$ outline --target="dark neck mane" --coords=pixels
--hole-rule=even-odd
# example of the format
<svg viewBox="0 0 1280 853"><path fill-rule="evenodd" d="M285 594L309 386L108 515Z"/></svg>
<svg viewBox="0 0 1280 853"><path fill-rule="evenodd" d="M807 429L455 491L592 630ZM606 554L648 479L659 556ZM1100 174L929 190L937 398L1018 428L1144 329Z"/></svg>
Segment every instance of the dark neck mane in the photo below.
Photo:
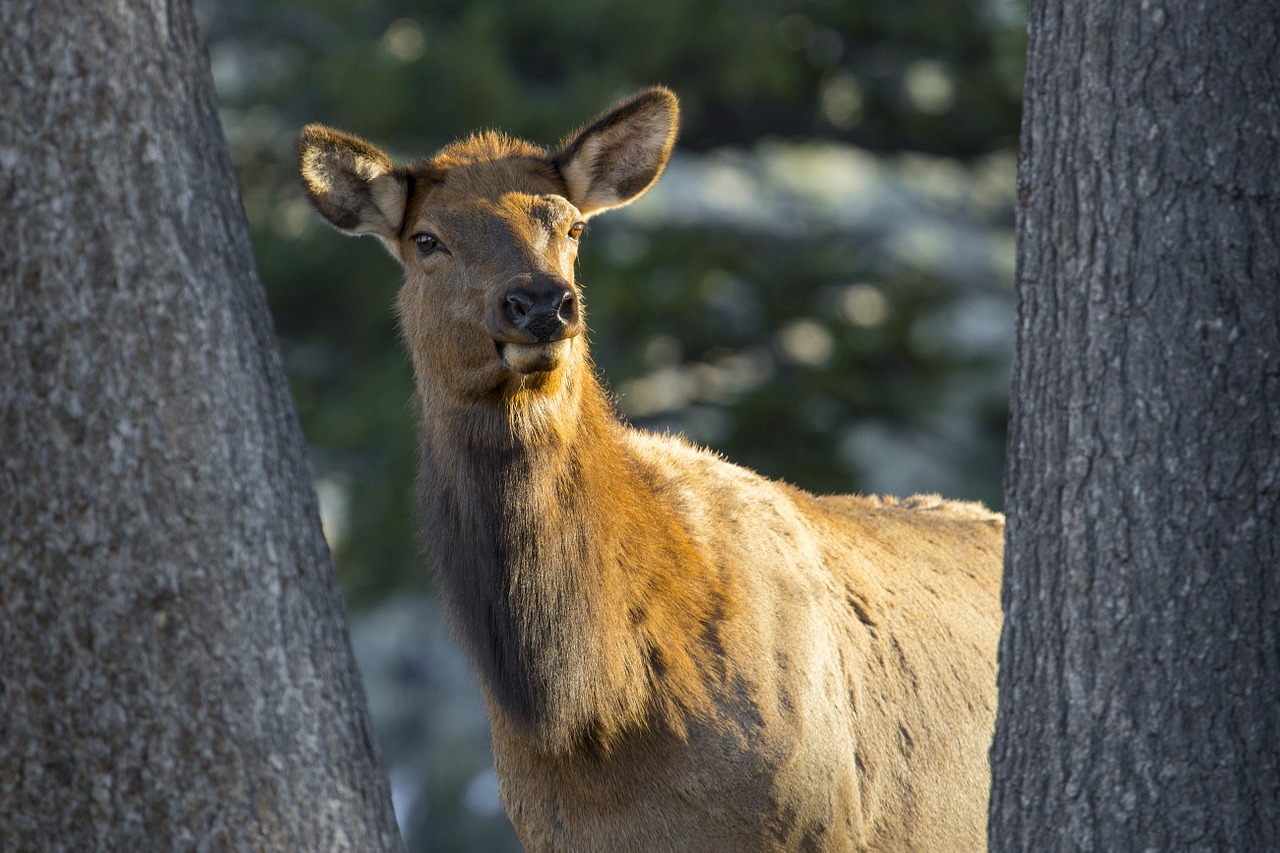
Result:
<svg viewBox="0 0 1280 853"><path fill-rule="evenodd" d="M566 751L586 742L605 740L654 713L676 728L705 694L695 659L718 604L714 579L640 461L630 457L622 430L591 371L583 365L561 395L505 400L499 413L489 409L443 415L424 405L421 492L426 538L437 565L442 592L493 704L549 750ZM680 592L664 600L661 592L674 589Z"/></svg>

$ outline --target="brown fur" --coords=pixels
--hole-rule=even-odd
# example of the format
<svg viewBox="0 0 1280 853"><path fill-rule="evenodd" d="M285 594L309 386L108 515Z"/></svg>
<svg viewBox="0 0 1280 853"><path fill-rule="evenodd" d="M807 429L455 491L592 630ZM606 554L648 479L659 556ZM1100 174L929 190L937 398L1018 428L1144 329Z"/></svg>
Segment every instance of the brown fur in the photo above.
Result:
<svg viewBox="0 0 1280 853"><path fill-rule="evenodd" d="M525 846L532 850L978 850L985 846L989 740L993 726L1002 518L977 505L922 498L817 497L746 471L678 439L638 433L617 421L592 367L576 309L568 308L558 341L534 342L512 321L511 288L564 288L566 305L576 305L574 221L636 198L662 173L675 136L676 102L667 90L651 88L603 115L553 153L494 133L475 136L419 164L399 168L369 143L327 128L307 127L298 142L304 182L317 209L344 231L378 235L407 269L397 309L414 364L421 421L421 498L425 538L438 566L441 589L484 686L503 800ZM428 233L443 247L422 257L417 248ZM386 215L398 198L401 216Z"/></svg>

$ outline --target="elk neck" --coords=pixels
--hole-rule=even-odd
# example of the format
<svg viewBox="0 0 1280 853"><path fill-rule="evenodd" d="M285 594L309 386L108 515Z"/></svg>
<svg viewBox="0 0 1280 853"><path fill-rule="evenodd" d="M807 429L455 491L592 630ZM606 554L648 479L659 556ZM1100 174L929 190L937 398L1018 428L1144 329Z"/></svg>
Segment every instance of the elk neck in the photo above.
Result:
<svg viewBox="0 0 1280 853"><path fill-rule="evenodd" d="M715 640L706 627L724 607L715 572L710 570L650 468L634 455L588 360L581 357L562 379L535 393L507 394L499 402L447 410L432 405L430 386L420 382L422 433L420 496L427 546L435 560L440 587L461 638L480 673L490 707L548 751L562 753L585 747L600 748L627 728L658 718L679 732L690 713L705 705L704 666Z"/></svg>

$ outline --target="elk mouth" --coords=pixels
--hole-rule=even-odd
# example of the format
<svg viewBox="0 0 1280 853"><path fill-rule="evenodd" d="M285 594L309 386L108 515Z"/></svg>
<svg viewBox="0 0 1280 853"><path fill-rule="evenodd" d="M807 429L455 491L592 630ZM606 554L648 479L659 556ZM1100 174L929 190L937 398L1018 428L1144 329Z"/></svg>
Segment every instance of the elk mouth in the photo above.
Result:
<svg viewBox="0 0 1280 853"><path fill-rule="evenodd" d="M568 359L572 338L562 338L554 341L522 343L495 341L497 352L502 362L515 373L524 375L548 372L554 370Z"/></svg>

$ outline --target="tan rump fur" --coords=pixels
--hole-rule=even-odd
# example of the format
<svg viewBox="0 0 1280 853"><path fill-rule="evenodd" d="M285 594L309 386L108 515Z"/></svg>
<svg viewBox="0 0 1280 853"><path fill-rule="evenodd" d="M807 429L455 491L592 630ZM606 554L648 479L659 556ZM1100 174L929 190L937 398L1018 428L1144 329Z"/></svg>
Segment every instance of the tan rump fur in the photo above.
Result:
<svg viewBox="0 0 1280 853"><path fill-rule="evenodd" d="M343 232L376 234L402 262L407 276L397 303L401 328L414 363L421 422L421 511L442 594L484 687L504 805L528 850L979 850L985 847L989 741L994 720L1003 517L980 506L938 498L818 497L767 479L679 439L638 432L619 422L589 360L574 262L584 219L635 199L659 178L674 144L678 108L671 92L655 87L614 106L552 152L493 132L473 136L420 163L398 167L369 143L339 131L309 125L298 140L304 185L316 209Z"/></svg>

